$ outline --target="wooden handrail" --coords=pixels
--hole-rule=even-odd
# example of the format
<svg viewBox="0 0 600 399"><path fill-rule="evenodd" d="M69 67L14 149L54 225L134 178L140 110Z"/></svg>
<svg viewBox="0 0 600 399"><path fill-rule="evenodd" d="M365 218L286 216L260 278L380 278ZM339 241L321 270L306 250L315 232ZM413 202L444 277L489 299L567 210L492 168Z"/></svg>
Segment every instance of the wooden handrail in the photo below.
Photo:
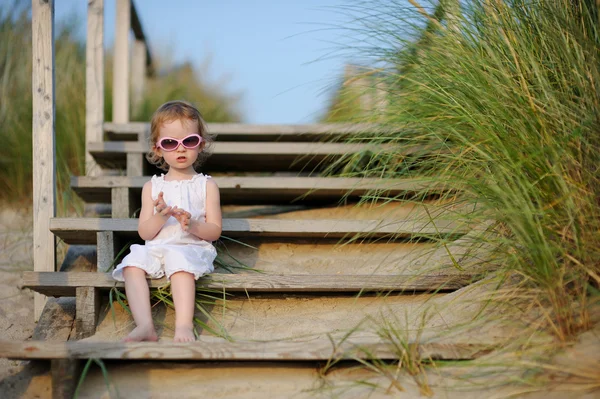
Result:
<svg viewBox="0 0 600 399"><path fill-rule="evenodd" d="M130 122L130 107L135 110L141 102L143 95L145 76L151 75L153 70L150 50L139 19L133 0L117 0L116 14L113 83L113 122L120 123ZM129 30L133 30L135 41L133 45L133 56L130 61L129 36ZM130 105L130 75L132 93Z"/></svg>
<svg viewBox="0 0 600 399"><path fill-rule="evenodd" d="M131 5L131 28L134 34L136 41L140 41L144 43L145 47L146 59L145 65L146 69L146 73L148 76L152 76L154 72L151 54L150 49L139 18L134 4L132 0Z"/></svg>
<svg viewBox="0 0 600 399"><path fill-rule="evenodd" d="M146 76L151 76L154 72L150 49L134 4L132 0L117 0L116 14L113 83L112 120L116 123L126 123L130 121L130 107L135 110L142 101ZM100 169L87 150L87 143L103 141L104 104L104 0L88 0L88 13L86 51L86 175L93 176L100 173ZM133 56L130 63L129 33L131 29L134 33ZM130 105L130 73L132 94Z"/></svg>
<svg viewBox="0 0 600 399"><path fill-rule="evenodd" d="M88 0L87 23L86 54L86 125L85 129L86 141L86 175L92 176L100 174L100 169L91 155L87 152L87 143L91 142L102 141L104 133L103 131L104 113L104 0Z"/></svg>

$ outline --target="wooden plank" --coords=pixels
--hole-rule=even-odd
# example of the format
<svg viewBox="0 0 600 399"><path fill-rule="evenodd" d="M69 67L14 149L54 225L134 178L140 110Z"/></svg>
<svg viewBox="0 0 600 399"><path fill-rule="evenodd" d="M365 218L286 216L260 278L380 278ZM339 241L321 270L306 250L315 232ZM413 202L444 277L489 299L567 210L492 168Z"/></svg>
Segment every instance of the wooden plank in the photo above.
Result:
<svg viewBox="0 0 600 399"><path fill-rule="evenodd" d="M140 176L144 175L144 166L146 162L145 159L144 154L136 153L127 153L126 156L126 168L125 166L127 176Z"/></svg>
<svg viewBox="0 0 600 399"><path fill-rule="evenodd" d="M52 341L66 341L71 337L71 333L74 327L76 304L74 298L49 298L38 322L34 330L32 337L33 340ZM53 273L51 272L42 272L45 273Z"/></svg>
<svg viewBox="0 0 600 399"><path fill-rule="evenodd" d="M49 228L49 220L56 215L55 116L54 26L54 1L50 0L45 2L36 1L32 2L32 54L33 58L32 79L32 104L33 110L32 121L33 155L33 251L34 271L54 271L56 262L55 239ZM34 319L38 321L46 302L46 298L37 294L34 297Z"/></svg>
<svg viewBox="0 0 600 399"><path fill-rule="evenodd" d="M213 155L278 155L276 154L297 156L302 155L341 155L369 150L376 151L384 150L388 151L395 150L401 150L400 146L396 145L375 145L360 143L333 143L329 142L317 143L291 142L267 142L263 143L251 142L214 142ZM146 154L149 149L148 143L134 142L127 142L109 141L107 142L100 142L90 143L92 151L100 157L102 153L116 157L118 154L135 153ZM400 152L403 154L410 154L423 147L413 149L405 149Z"/></svg>
<svg viewBox="0 0 600 399"><path fill-rule="evenodd" d="M127 218L132 217L132 194L134 193L127 188L123 187L115 187L111 189L111 199L110 203L112 204L111 210L111 214L112 218ZM141 189L140 187L139 195L141 196Z"/></svg>
<svg viewBox="0 0 600 399"><path fill-rule="evenodd" d="M129 82L130 66L129 43L129 36L131 16L131 0L116 0L115 42L114 47L113 78L113 101L112 118L115 123L125 123L129 122Z"/></svg>
<svg viewBox="0 0 600 399"><path fill-rule="evenodd" d="M296 341L269 341L265 342L247 341L232 342L211 340L210 345L202 341L187 343L163 342L138 342L134 343L110 342L73 341L64 343L36 341L19 342L0 340L0 357L15 359L86 359L90 358L124 360L164 360L257 361L324 361L332 359L366 359L397 360L399 355L397 345L374 338L350 338L336 345L327 339L310 340L306 342ZM423 359L442 360L459 360L474 359L489 353L494 348L494 344L476 343L421 343L409 342L408 349Z"/></svg>
<svg viewBox="0 0 600 399"><path fill-rule="evenodd" d="M113 232L109 231L102 231L97 233L97 272L107 272L113 264L115 258L118 252L117 244L117 240Z"/></svg>
<svg viewBox="0 0 600 399"><path fill-rule="evenodd" d="M233 238L240 237L260 237L303 238L314 237L335 239L357 237L397 239L437 237L444 236L458 236L466 233L470 230L463 224L450 220L436 220L435 225L429 221L421 218L413 220L385 221L381 220L310 219L302 220L268 219L223 219L222 235ZM68 244L95 244L97 238L96 233L100 231L112 231L126 238L137 238L138 219L80 218L53 218L50 222L50 230Z"/></svg>
<svg viewBox="0 0 600 399"><path fill-rule="evenodd" d="M132 64L131 89L132 89L131 98L132 103L131 105L134 115L139 114L140 108L142 103L145 86L146 74L146 64L147 66L146 58L147 54L146 49L146 43L142 40L136 39L133 44ZM141 134L139 137L143 137Z"/></svg>
<svg viewBox="0 0 600 399"><path fill-rule="evenodd" d="M386 275L279 275L256 273L246 273L242 274L214 274L198 279L198 286L208 289L225 290L229 292L275 293L296 292L332 293L357 292L413 292L418 291L455 290L463 287L474 281L478 277L468 273L456 274ZM27 271L22 274L22 286L54 297L67 296L73 296L77 287L93 287L98 289L107 290L115 287L124 288L124 284L113 279L110 273L80 272L47 272L43 273ZM153 289L163 287L169 283L164 279L148 279L149 287Z"/></svg>
<svg viewBox="0 0 600 399"><path fill-rule="evenodd" d="M417 153L425 150L425 146L418 146L407 148L390 144L341 143L265 142L215 142L211 154L202 169L212 172L221 170L232 171L246 171L305 170L309 171L320 166L324 166L324 162L332 162L346 155L369 151L376 152L393 152L399 157ZM148 143L124 141L118 142L104 142L90 143L88 147L90 152L101 166L108 168L127 168L126 154L145 154L148 149Z"/></svg>
<svg viewBox="0 0 600 399"><path fill-rule="evenodd" d="M99 167L87 149L87 143L102 141L103 137L104 99L104 0L88 0L86 54L86 125L85 129L86 139L86 152L85 159L86 175L91 176L98 175L101 171Z"/></svg>
<svg viewBox="0 0 600 399"><path fill-rule="evenodd" d="M350 136L356 136L366 132L391 133L396 132L400 130L380 125L364 123L360 124L345 123L292 125L270 124L218 123L208 123L208 129L210 133L217 136L217 141L278 141L282 142L297 141L319 141L335 139ZM145 122L116 123L106 122L103 129L111 140L137 140L138 136L149 137L149 123Z"/></svg>
<svg viewBox="0 0 600 399"><path fill-rule="evenodd" d="M75 327L77 339L82 339L91 336L95 333L100 307L100 291L97 287L83 286L79 286L75 288L76 304L76 312Z"/></svg>
<svg viewBox="0 0 600 399"><path fill-rule="evenodd" d="M219 186L222 204L254 204L285 203L299 200L303 202L334 202L345 196L349 198L356 198L373 191L388 196L397 196L426 190L432 194L442 193L448 188L426 179L380 179L329 177L302 177L292 176L288 177L268 176L217 176L213 178ZM111 190L117 188L128 188L133 198L139 198L144 184L150 180L150 176L117 176L81 177L73 176L71 180L71 186L80 197L88 202L111 203ZM112 198L113 205L116 199Z"/></svg>
<svg viewBox="0 0 600 399"><path fill-rule="evenodd" d="M52 399L69 399L73 398L78 380L82 369L81 366L81 361L76 359L52 359L51 362Z"/></svg>
<svg viewBox="0 0 600 399"><path fill-rule="evenodd" d="M147 44L148 41L144 33L141 22L136 9L134 2L132 0L131 5L131 28L134 34L136 42L144 42L144 53L145 66L148 67L146 71L143 71L144 74L152 74L152 58L149 46Z"/></svg>

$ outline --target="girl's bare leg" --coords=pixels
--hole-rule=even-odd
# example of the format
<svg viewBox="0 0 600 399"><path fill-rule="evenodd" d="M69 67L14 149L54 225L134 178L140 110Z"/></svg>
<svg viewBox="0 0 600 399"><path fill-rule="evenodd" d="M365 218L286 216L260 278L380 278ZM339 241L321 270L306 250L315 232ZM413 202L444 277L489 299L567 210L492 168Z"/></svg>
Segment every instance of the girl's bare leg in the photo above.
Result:
<svg viewBox="0 0 600 399"><path fill-rule="evenodd" d="M126 267L123 271L125 282L126 293L129 306L136 324L136 328L123 340L124 342L145 341L157 341L158 339L152 319L151 312L149 290L145 271L136 267Z"/></svg>
<svg viewBox="0 0 600 399"><path fill-rule="evenodd" d="M195 341L195 337L193 329L193 319L195 306L196 282L193 274L186 272L177 272L170 276L171 286L176 315L175 331L174 342L190 342Z"/></svg>

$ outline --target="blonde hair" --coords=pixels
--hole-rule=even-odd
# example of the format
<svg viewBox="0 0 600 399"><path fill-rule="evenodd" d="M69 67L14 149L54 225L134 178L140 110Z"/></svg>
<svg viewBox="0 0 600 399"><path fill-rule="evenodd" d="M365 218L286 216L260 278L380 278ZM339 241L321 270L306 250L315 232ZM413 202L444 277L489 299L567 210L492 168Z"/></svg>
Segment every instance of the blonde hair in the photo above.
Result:
<svg viewBox="0 0 600 399"><path fill-rule="evenodd" d="M151 119L149 145L150 143L150 149L146 157L148 161L163 170L168 171L169 166L162 157L155 152L156 145L160 134L160 127L165 123L172 122L178 120L186 120L196 122L198 129L198 133L203 139L198 157L193 166L195 168L202 164L210 155L210 149L213 142L213 138L208 132L206 124L201 115L198 109L186 101L177 100L168 102L160 106L154 113Z"/></svg>

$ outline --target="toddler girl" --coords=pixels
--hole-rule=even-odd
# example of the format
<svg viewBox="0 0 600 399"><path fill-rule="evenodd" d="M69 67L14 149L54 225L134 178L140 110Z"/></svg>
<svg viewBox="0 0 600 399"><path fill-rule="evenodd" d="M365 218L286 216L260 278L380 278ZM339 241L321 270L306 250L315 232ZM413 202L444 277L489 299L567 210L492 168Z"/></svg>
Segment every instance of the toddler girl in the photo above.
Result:
<svg viewBox="0 0 600 399"><path fill-rule="evenodd" d="M195 305L195 281L201 276L212 272L216 251L211 242L219 238L222 228L219 190L215 182L208 176L196 173L195 168L207 156L206 145L209 138L205 124L198 110L190 104L182 101L173 101L163 104L154 114L151 121L150 149L148 160L168 172L159 176L154 176L142 188L142 206L139 219L138 230L140 237L145 240L145 245L132 245L129 253L113 272L113 278L119 281L125 281L126 294L136 327L123 341L154 341L158 339L151 315L149 292L146 276L159 278L165 275L170 280L176 316L174 341L179 342L195 341L193 321Z"/></svg>

